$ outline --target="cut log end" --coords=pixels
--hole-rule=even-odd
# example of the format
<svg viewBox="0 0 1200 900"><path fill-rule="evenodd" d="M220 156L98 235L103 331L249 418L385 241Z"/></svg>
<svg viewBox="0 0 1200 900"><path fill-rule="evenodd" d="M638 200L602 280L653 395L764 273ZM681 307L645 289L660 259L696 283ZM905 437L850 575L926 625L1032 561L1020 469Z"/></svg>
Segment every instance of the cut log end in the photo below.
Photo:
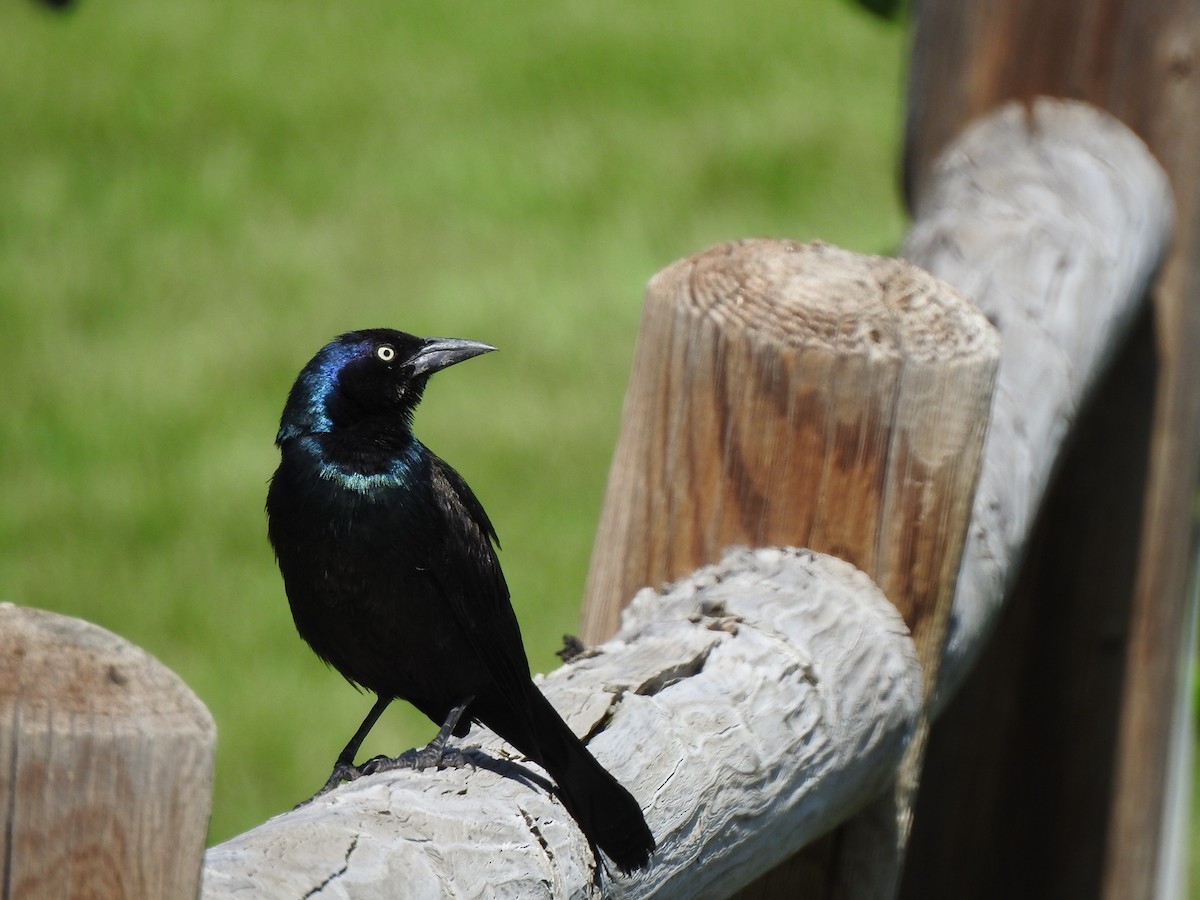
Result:
<svg viewBox="0 0 1200 900"><path fill-rule="evenodd" d="M853 253L819 241L805 243L773 239L748 239L721 244L668 266L649 282L646 301L709 319L729 335L745 334L785 348L824 349L837 354L869 354L909 360L950 360L961 356L994 355L997 338L984 317L961 294L921 270L900 260Z"/></svg>
<svg viewBox="0 0 1200 900"><path fill-rule="evenodd" d="M15 896L93 896L158 897L195 896L199 886L199 867L211 802L215 728L211 715L181 680L152 656L98 626L49 612L0 603L0 810L4 811L0 882Z"/></svg>
<svg viewBox="0 0 1200 900"><path fill-rule="evenodd" d="M51 612L4 603L0 604L0 710L18 707L25 718L48 711L60 716L108 717L112 722L136 720L141 728L147 719L180 730L190 730L203 739L215 740L215 725L209 712L181 679L147 652L99 626Z"/></svg>

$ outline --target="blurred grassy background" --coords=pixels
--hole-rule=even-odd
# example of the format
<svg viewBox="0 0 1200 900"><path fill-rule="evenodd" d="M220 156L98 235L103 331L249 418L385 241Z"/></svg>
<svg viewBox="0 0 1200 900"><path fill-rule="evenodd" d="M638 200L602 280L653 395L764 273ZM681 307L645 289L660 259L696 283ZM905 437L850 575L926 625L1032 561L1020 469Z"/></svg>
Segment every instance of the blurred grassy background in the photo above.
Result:
<svg viewBox="0 0 1200 900"><path fill-rule="evenodd" d="M0 598L81 616L129 638L181 674L215 714L220 738L211 840L218 841L285 809L314 790L371 702L318 662L295 635L264 530L263 497L277 458L272 441L285 394L300 366L334 333L372 325L489 341L503 350L436 380L416 421L422 438L463 472L487 507L505 544L503 558L534 669L552 669L562 633L573 629L629 366L644 281L670 261L725 239L759 235L825 239L860 251L890 252L904 227L894 179L902 108L903 28L877 21L843 0L725 4L680 2L449 4L381 2L85 0L66 16L17 1L0 6L0 375L6 399L0 434ZM432 725L398 704L376 730L364 753L396 752L431 737Z"/></svg>

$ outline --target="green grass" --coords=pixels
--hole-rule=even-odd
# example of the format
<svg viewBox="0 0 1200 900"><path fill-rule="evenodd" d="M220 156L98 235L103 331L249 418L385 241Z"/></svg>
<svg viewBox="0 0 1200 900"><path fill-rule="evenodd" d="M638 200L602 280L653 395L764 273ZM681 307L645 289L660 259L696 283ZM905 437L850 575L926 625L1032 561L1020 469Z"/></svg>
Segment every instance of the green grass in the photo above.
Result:
<svg viewBox="0 0 1200 900"><path fill-rule="evenodd" d="M672 260L728 238L762 235L825 239L861 251L888 252L904 227L895 185L905 35L843 2L707 4L680 2L454 4L85 0L68 16L16 1L0 10L0 375L6 398L0 443L0 598L80 616L127 636L181 674L215 714L220 736L211 840L220 840L286 808L315 788L370 703L317 661L295 635L264 532L264 490L277 458L271 442L286 392L299 367L334 333L373 325L486 340L503 349L435 381L416 424L424 439L466 475L494 518L533 667L551 669L562 632L573 630L647 278ZM364 752L393 752L427 739L433 726L399 707L383 721Z"/></svg>

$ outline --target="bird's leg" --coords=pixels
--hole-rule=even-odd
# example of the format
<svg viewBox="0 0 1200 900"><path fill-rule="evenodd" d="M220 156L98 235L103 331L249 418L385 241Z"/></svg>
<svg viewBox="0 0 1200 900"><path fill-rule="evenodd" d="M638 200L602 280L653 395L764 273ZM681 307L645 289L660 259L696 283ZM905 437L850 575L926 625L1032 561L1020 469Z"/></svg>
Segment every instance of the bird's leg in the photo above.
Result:
<svg viewBox="0 0 1200 900"><path fill-rule="evenodd" d="M328 780L325 784L308 802L330 791L344 781L353 781L365 773L363 769L354 765L354 759L363 741L393 698L380 696L375 703L353 736L338 756Z"/></svg>
<svg viewBox="0 0 1200 900"><path fill-rule="evenodd" d="M379 756L365 762L358 771L363 775L404 768L420 770L428 768L450 768L459 767L469 762L459 750L445 746L448 740L458 723L462 715L474 698L472 697L450 710L445 721L433 739L423 748L409 750L394 758Z"/></svg>

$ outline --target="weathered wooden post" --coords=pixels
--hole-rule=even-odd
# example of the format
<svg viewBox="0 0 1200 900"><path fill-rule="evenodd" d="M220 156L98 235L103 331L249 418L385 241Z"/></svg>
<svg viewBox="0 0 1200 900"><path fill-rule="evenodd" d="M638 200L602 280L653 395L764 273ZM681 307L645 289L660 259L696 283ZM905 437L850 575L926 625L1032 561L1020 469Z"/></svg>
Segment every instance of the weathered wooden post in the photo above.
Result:
<svg viewBox="0 0 1200 900"><path fill-rule="evenodd" d="M1200 450L1200 184L1200 6L1190 0L1063 0L1050 4L1029 0L925 0L919 6L910 81L905 169L909 199L918 210L934 178L932 163L967 123L1007 102L1047 95L1084 100L1113 114L1142 138L1168 174L1177 212L1171 247L1151 296L1152 304L1082 425L1091 437L1066 462L1054 492L1057 502L1043 515L1043 535L1067 535L1026 567L1013 616L1008 628L1007 656L1024 655L1028 670L1041 672L1018 697L1013 674L998 657L968 688L972 694L953 710L933 747L972 773L973 801L948 782L940 801L931 789L921 816L930 822L928 871L944 878L980 873L970 888L948 880L939 894L917 875L911 897L960 896L1013 896L1012 877L1029 868L1015 860L1035 860L1041 896L1101 896L1117 900L1152 897L1163 882L1164 804L1170 793L1172 736L1187 684L1185 673L1193 508ZM994 764L985 768L971 750L971 735L981 736L977 710L1007 708L1019 704L1025 721L1004 731L992 714L983 752ZM970 836L953 824L952 810L967 805L992 817L975 825L1007 841L969 847L945 842ZM1028 756L1031 746L1054 757L1071 777L1030 784ZM1053 678L1072 655L1085 664L1069 681ZM1048 811L1031 817L1021 797L1035 797ZM1073 718L1069 733L1058 732L1066 713Z"/></svg>
<svg viewBox="0 0 1200 900"><path fill-rule="evenodd" d="M853 254L821 243L751 240L721 245L670 266L650 281L622 425L608 486L584 606L584 638L594 642L615 631L621 607L639 587L676 578L734 545L800 545L841 556L872 575L913 624L924 624L920 609L952 575L957 560L925 555L964 529L977 452L985 430L998 342L986 320L956 291L901 261ZM920 571L907 569L920 556Z"/></svg>
<svg viewBox="0 0 1200 900"><path fill-rule="evenodd" d="M986 425L999 345L992 327L959 293L901 261L852 254L826 245L759 240L722 245L670 266L650 281L621 431L606 494L584 607L584 638L594 642L612 632L621 605L639 586L668 580L718 556L730 544L805 546L842 557L872 576L903 615L914 635L929 690L934 683ZM854 852L854 841L812 847L749 890L788 893L830 883L845 864L836 851ZM894 844L879 878L894 883L905 835L906 797L915 781L920 741L903 772L890 830Z"/></svg>
<svg viewBox="0 0 1200 900"><path fill-rule="evenodd" d="M51 613L0 603L0 872L0 896L7 898L194 898L198 895L201 862L211 803L215 726L207 710L181 680L145 652L95 625Z"/></svg>

